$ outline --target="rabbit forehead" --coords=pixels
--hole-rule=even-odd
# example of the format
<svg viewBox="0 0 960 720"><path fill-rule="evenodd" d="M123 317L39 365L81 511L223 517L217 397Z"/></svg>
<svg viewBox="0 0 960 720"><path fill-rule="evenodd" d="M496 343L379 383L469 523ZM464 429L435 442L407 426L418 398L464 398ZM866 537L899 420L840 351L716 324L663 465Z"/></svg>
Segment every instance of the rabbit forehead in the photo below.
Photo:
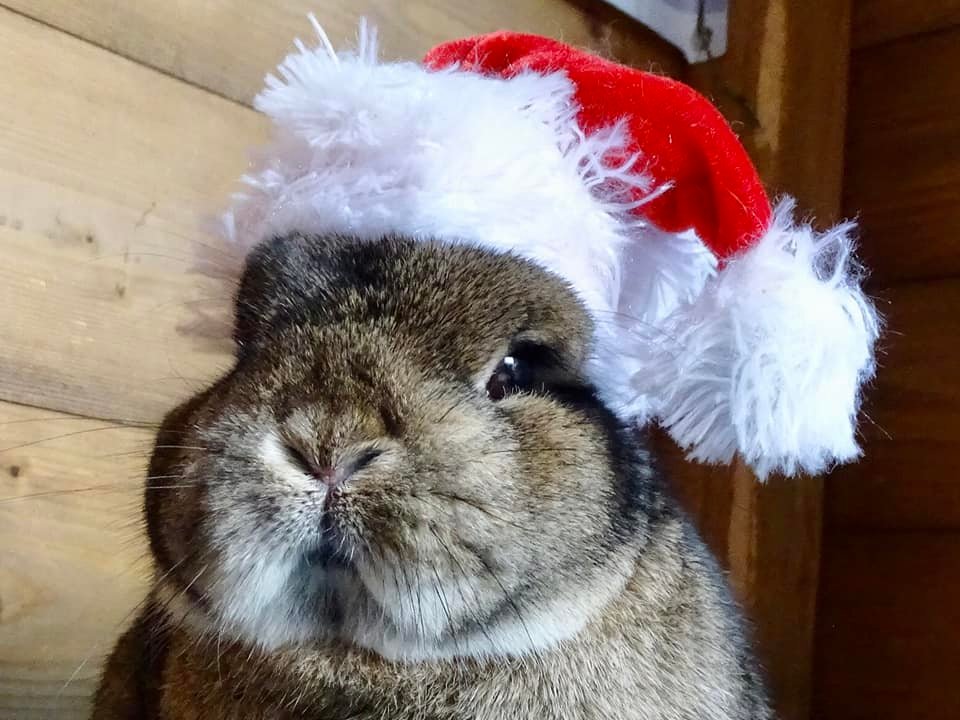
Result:
<svg viewBox="0 0 960 720"><path fill-rule="evenodd" d="M251 259L238 299L238 324L261 326L250 334L260 337L263 350L272 355L289 355L293 362L305 353L335 359L347 352L359 372L357 356L368 356L372 373L383 357L401 348L418 354L423 363L437 363L437 369L479 372L490 362L491 356L508 348L510 341L526 340L551 346L577 366L589 350L591 320L572 290L558 277L523 259L473 247L390 238L373 243L351 239L293 235L265 245Z"/></svg>

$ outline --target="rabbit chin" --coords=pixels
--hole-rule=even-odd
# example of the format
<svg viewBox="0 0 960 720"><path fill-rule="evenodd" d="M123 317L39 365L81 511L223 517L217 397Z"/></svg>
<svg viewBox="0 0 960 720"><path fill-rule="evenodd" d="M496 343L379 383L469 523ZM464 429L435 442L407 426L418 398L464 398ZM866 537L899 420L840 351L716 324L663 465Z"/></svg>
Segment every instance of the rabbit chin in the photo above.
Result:
<svg viewBox="0 0 960 720"><path fill-rule="evenodd" d="M343 566L317 565L287 558L259 559L257 572L215 579L203 608L167 579L159 580L154 595L176 625L186 626L201 637L220 642L231 638L269 652L285 649L319 649L329 641L342 642L377 653L390 661L412 662L461 658L485 659L526 656L546 651L577 635L591 619L624 590L632 563L625 559L590 577L589 591L557 593L535 599L511 598L485 621L462 623L451 631L450 617L461 598L470 597L464 589L431 584L402 588L395 583L404 571L382 573L376 593L366 590L372 574Z"/></svg>

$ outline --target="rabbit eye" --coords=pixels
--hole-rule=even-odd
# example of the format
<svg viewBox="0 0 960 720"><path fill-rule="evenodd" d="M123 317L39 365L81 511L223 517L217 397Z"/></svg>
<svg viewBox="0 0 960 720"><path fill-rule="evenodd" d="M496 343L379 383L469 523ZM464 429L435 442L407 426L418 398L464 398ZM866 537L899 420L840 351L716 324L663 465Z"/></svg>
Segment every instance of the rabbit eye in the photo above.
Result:
<svg viewBox="0 0 960 720"><path fill-rule="evenodd" d="M486 390L489 397L494 400L499 400L514 392L531 389L532 377L527 363L515 356L511 355L503 358L494 371L487 383Z"/></svg>

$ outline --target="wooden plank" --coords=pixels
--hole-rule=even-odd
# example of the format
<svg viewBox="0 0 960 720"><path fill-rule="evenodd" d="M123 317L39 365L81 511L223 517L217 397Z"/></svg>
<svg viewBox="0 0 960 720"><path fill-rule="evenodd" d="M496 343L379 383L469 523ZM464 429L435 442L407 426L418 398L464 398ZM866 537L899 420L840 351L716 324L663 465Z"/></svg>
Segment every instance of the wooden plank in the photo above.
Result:
<svg viewBox="0 0 960 720"><path fill-rule="evenodd" d="M853 5L852 40L854 48L861 48L919 34L937 31L960 24L960 0L924 0L920 2L916 0L856 0Z"/></svg>
<svg viewBox="0 0 960 720"><path fill-rule="evenodd" d="M954 81L955 69L960 63L960 28L877 47L854 55L851 71L850 110L844 207L846 214L862 214L862 254L877 284L960 275L960 84Z"/></svg>
<svg viewBox="0 0 960 720"><path fill-rule="evenodd" d="M850 1L834 0L812 3L801 0L743 0L731 4L729 52L718 60L691 68L690 79L718 104L740 134L767 185L776 191L791 193L823 223L835 219L840 205L849 51ZM741 464L728 473L726 482L704 482L700 507L729 507L725 552L733 581L756 627L758 651L767 673L778 716L787 720L808 720L822 511L822 483L820 479L772 480L762 487Z"/></svg>
<svg viewBox="0 0 960 720"><path fill-rule="evenodd" d="M960 691L955 680L960 672L960 533L827 533L821 578L820 621L818 625L814 715L819 720L900 720L907 717L928 720L952 720L960 716Z"/></svg>
<svg viewBox="0 0 960 720"><path fill-rule="evenodd" d="M129 612L144 598L148 565L144 560L146 548L138 520L146 453L152 433L0 402L0 648L0 717L22 720L86 718L87 700L95 687L103 655L109 651Z"/></svg>
<svg viewBox="0 0 960 720"><path fill-rule="evenodd" d="M590 47L625 62L677 74L685 66L678 52L648 30L601 3L558 0L496 0L480 3L467 0L406 0L402 4L389 0L289 0L280 4L254 0L219 0L210 3L191 0L139 0L135 2L88 0L79 3L62 0L3 0L2 4L147 65L248 105L261 86L263 78L291 48L293 37L313 38L306 13L314 12L336 45L353 41L360 17L367 17L380 28L384 58L417 60L436 43L472 34L507 29L551 35L576 45Z"/></svg>
<svg viewBox="0 0 960 720"><path fill-rule="evenodd" d="M960 457L957 453L957 439L960 435L960 377L956 374L960 352L960 279L895 287L881 293L889 325L876 386L869 394L866 411L872 420L864 428L865 457L860 463L839 469L827 479L826 523L839 528L909 529L960 529Z"/></svg>
<svg viewBox="0 0 960 720"><path fill-rule="evenodd" d="M199 311L228 307L231 287L186 274L206 238L198 230L200 213L214 208L243 169L247 148L263 136L264 120L254 112L191 87L7 11L0 11L0 93L17 101L0 104L0 308L5 333L0 348L0 398L86 415L152 420L227 364L226 348L187 331Z"/></svg>

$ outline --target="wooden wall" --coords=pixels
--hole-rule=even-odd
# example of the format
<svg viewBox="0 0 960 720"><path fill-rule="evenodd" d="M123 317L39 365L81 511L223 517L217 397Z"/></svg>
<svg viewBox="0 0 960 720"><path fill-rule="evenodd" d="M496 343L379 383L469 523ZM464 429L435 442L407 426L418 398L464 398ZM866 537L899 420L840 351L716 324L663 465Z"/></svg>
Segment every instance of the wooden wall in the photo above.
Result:
<svg viewBox="0 0 960 720"><path fill-rule="evenodd" d="M871 286L889 320L879 376L867 407L871 421L864 431L866 458L859 464L837 472L827 479L815 669L814 717L824 720L951 719L960 717L960 507L960 125L960 0L855 0L844 194L844 212L862 216L862 255L873 270Z"/></svg>

